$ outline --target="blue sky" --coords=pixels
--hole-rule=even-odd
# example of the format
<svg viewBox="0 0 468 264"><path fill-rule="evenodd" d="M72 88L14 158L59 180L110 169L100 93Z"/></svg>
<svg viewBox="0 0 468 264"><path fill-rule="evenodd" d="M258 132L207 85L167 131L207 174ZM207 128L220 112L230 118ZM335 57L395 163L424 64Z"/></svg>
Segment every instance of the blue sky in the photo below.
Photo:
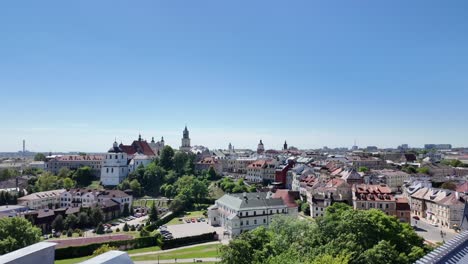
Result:
<svg viewBox="0 0 468 264"><path fill-rule="evenodd" d="M0 3L0 115L2 122L0 133L0 151L20 150L22 138L26 139L30 151L105 151L115 138L127 144L141 132L144 138L164 136L167 143L178 147L184 125L188 123L193 143L213 147L226 147L230 141L237 147L254 148L261 137L268 148L279 148L285 139L292 145L304 148L350 146L356 138L358 145L396 146L404 142L416 147L428 143L451 143L456 146L468 146L468 1L271 1L170 1L4 1Z"/></svg>

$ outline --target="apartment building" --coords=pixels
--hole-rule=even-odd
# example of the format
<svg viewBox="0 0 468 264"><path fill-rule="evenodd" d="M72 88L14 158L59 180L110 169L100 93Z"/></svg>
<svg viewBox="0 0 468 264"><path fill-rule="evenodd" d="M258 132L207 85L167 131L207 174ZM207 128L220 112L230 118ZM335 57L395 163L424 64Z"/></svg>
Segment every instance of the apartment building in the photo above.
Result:
<svg viewBox="0 0 468 264"><path fill-rule="evenodd" d="M65 189L61 189L57 190L54 190L42 192L38 192L18 198L17 203L19 205L25 206L32 210L41 209L55 208L57 204L59 204L61 194L65 192Z"/></svg>

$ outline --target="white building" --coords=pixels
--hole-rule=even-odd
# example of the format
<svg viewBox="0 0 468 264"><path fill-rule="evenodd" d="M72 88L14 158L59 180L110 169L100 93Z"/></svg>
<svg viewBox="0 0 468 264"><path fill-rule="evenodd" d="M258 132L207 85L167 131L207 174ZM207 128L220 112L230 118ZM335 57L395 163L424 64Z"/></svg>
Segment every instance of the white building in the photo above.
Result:
<svg viewBox="0 0 468 264"><path fill-rule="evenodd" d="M18 198L17 203L18 205L22 205L28 207L28 208L33 210L38 209L46 209L50 207L55 207L55 205L59 204L60 196L60 195L67 190L64 189L60 189L58 190L54 190L42 192L39 192L28 195Z"/></svg>
<svg viewBox="0 0 468 264"><path fill-rule="evenodd" d="M216 201L214 205L208 208L208 223L214 226L222 226L226 232L232 236L236 236L245 231L251 230L260 226L268 226L276 215L285 215L297 217L298 211L298 206L295 202L293 195L286 190L277 190L277 193L267 192L254 193L232 194L226 194Z"/></svg>
<svg viewBox="0 0 468 264"><path fill-rule="evenodd" d="M128 163L128 158L127 153L123 152L115 140L112 148L108 152L105 156L104 159L101 170L101 181L102 185L107 186L116 186L127 177L129 172Z"/></svg>
<svg viewBox="0 0 468 264"><path fill-rule="evenodd" d="M128 166L129 170L129 172L132 172L136 170L140 165L143 165L145 167L154 160L153 159L153 158L149 156L142 154L140 154L136 153L130 161Z"/></svg>
<svg viewBox="0 0 468 264"><path fill-rule="evenodd" d="M70 189L60 194L60 207L92 207L110 200L114 201L120 205L120 210L123 211L124 205L126 202L129 206L132 204L133 198L132 196L120 190L107 190L85 189Z"/></svg>

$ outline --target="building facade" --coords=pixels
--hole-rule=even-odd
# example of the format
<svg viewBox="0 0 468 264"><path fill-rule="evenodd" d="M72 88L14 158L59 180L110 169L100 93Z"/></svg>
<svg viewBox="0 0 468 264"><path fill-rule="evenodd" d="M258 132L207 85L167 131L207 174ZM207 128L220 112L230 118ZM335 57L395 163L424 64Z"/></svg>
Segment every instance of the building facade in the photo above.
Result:
<svg viewBox="0 0 468 264"><path fill-rule="evenodd" d="M208 223L214 226L220 226L224 228L225 232L232 236L236 236L243 232L253 229L260 226L268 226L276 215L287 215L297 217L298 209L293 197L286 199L284 197L284 193L280 193L276 196L271 192L260 192L258 193L226 194L215 202L215 205L208 208Z"/></svg>

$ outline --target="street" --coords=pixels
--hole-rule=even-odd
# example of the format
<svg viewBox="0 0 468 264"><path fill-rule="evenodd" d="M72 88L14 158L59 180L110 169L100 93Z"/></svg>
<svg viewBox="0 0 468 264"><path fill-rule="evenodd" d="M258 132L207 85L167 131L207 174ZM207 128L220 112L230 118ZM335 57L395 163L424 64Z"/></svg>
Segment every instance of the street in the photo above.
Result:
<svg viewBox="0 0 468 264"><path fill-rule="evenodd" d="M423 219L419 220L416 220L412 218L411 221L411 225L416 227L415 230L417 234L424 238L424 239L433 243L441 242L450 240L451 239L458 234L454 231L449 229L439 227L435 227L430 224L424 220ZM441 235L441 231L443 232L443 236Z"/></svg>

